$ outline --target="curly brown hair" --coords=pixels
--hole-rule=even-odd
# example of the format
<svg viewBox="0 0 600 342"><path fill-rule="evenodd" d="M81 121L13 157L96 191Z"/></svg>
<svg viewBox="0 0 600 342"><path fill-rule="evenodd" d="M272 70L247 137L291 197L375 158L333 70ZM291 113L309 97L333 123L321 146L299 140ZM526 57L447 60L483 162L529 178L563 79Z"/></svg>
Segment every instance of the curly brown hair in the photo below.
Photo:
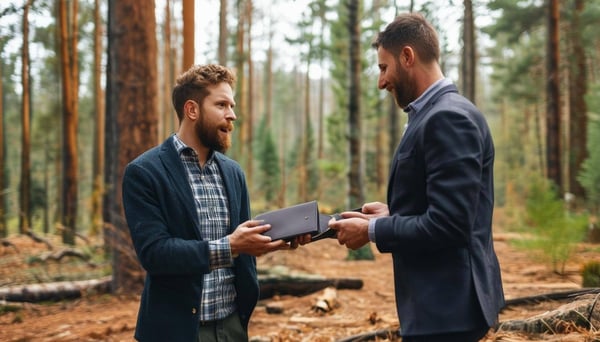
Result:
<svg viewBox="0 0 600 342"><path fill-rule="evenodd" d="M224 82L229 84L233 89L235 82L235 76L232 70L223 66L215 64L209 64L205 65L195 65L177 77L175 85L172 94L172 102L180 122L183 117L183 108L186 101L193 100L202 105L204 99L209 93L208 87L214 85Z"/></svg>

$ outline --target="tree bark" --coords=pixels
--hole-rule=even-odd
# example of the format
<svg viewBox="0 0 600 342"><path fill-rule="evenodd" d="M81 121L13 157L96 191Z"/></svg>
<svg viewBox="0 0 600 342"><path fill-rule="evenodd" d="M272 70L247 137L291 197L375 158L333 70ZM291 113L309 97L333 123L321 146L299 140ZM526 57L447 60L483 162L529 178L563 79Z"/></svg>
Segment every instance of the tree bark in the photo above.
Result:
<svg viewBox="0 0 600 342"><path fill-rule="evenodd" d="M183 64L182 66L184 70L188 69L194 64L195 46L195 20L194 22L195 14L195 0L183 0L182 12L183 20Z"/></svg>
<svg viewBox="0 0 600 342"><path fill-rule="evenodd" d="M146 150L157 145L157 66L156 62L157 54L155 11L155 4L153 0L146 1L128 0L109 0L108 65L107 97L106 164L107 187L111 189L104 197L104 212L105 220L112 229L113 263L113 290L120 292L137 292L142 282L144 273L134 253L123 212L121 186L124 169L129 162Z"/></svg>
<svg viewBox="0 0 600 342"><path fill-rule="evenodd" d="M218 58L219 64L226 66L228 61L227 58L228 39L227 16L227 4L228 4L227 0L220 0L219 23L219 33L218 54Z"/></svg>
<svg viewBox="0 0 600 342"><path fill-rule="evenodd" d="M63 156L62 207L61 221L62 227L62 239L65 244L75 244L75 238L77 215L78 189L78 149L77 140L78 118L78 70L77 39L78 31L77 22L78 0L69 3L65 1L59 1L60 53L63 108L63 133L62 146Z"/></svg>

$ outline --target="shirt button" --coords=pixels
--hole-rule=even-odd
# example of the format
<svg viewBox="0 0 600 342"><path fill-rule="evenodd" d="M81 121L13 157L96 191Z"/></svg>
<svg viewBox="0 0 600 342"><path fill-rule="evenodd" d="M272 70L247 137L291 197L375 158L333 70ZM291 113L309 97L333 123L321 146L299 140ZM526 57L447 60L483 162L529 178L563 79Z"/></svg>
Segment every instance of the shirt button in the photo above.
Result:
<svg viewBox="0 0 600 342"><path fill-rule="evenodd" d="M196 314L197 310L194 306L192 309L192 314Z"/></svg>

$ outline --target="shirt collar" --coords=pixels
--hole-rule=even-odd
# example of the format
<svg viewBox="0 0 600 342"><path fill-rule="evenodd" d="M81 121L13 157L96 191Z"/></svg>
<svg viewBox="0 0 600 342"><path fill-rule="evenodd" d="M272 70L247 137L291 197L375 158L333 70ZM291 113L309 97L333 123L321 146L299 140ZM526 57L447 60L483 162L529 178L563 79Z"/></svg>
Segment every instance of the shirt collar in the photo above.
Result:
<svg viewBox="0 0 600 342"><path fill-rule="evenodd" d="M442 78L431 85L416 99L412 102L406 107L404 109L405 112L410 113L415 113L419 112L432 97L437 91L446 86L452 84L451 80L447 78Z"/></svg>
<svg viewBox="0 0 600 342"><path fill-rule="evenodd" d="M188 146L179 138L177 134L174 134L174 137L173 142L177 152L179 156L180 156L185 153L189 153L195 157L197 158L197 153L192 148ZM214 159L215 152L211 151L207 159L207 164L212 162Z"/></svg>

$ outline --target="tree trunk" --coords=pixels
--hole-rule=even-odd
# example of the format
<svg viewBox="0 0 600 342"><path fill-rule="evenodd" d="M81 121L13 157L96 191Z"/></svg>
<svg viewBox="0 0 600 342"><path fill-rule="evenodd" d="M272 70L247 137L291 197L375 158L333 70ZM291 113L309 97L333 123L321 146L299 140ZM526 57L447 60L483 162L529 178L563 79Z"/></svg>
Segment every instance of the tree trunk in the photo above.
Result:
<svg viewBox="0 0 600 342"><path fill-rule="evenodd" d="M560 195L564 192L563 188L561 172L561 134L560 123L561 119L560 100L560 81L559 58L559 7L560 5L558 0L548 0L548 23L547 68L547 116L546 121L547 129L546 136L547 176L556 186Z"/></svg>
<svg viewBox="0 0 600 342"><path fill-rule="evenodd" d="M22 72L21 76L22 80L22 110L21 114L22 120L22 142L21 161L20 196L19 219L19 234L27 234L31 228L31 166L30 153L31 149L30 124L31 117L30 98L30 75L29 46L28 42L29 34L29 11L34 0L28 0L23 8L24 12L22 25L23 31L23 41L21 57L21 62Z"/></svg>
<svg viewBox="0 0 600 342"><path fill-rule="evenodd" d="M236 78L237 80L235 96L237 105L236 110L237 113L245 113L247 109L245 106L246 104L245 93L245 75L244 71L246 50L244 46L245 36L245 25L246 15L244 9L244 0L237 0L236 7L238 14L238 20L236 32L235 62ZM240 159L244 152L244 146L246 141L245 122L245 118L241 115L236 119L236 129L234 132L237 138L237 142L234 142L232 148L232 155L234 159Z"/></svg>
<svg viewBox="0 0 600 342"><path fill-rule="evenodd" d="M123 212L121 186L124 169L127 164L141 153L157 144L157 69L156 61L157 53L155 11L155 4L153 0L146 1L128 0L109 0L109 12L107 92L106 169L107 186L112 190L105 195L104 204L105 221L112 226L113 260L113 290L120 292L137 292L142 282L144 273L134 253Z"/></svg>
<svg viewBox="0 0 600 342"><path fill-rule="evenodd" d="M360 4L360 0L348 0L347 5L349 15L348 20L348 26L350 42L349 49L350 80L349 99L349 144L350 168L348 176L349 184L349 197L350 201L349 206L353 208L364 204L363 183L363 168L361 140L361 123L360 112L361 84L360 80L361 74L361 59L360 54L361 50L360 39L360 23L359 18Z"/></svg>
<svg viewBox="0 0 600 342"><path fill-rule="evenodd" d="M570 115L569 124L569 191L576 196L577 202L582 203L585 198L585 192L583 187L577 180L581 169L581 165L588 156L587 149L587 106L585 100L585 96L587 92L587 78L586 55L582 39L581 15L584 9L585 0L575 0L570 31L571 54L573 63L570 63L569 82L569 111Z"/></svg>
<svg viewBox="0 0 600 342"><path fill-rule="evenodd" d="M219 31L218 60L219 64L226 66L228 61L227 60L228 37L227 18L227 0L220 0L219 23Z"/></svg>
<svg viewBox="0 0 600 342"><path fill-rule="evenodd" d="M6 215L7 204L6 199L5 168L6 164L5 143L5 135L4 120L5 116L3 100L4 96L3 82L2 80L4 63L0 61L0 238L5 238L8 234ZM3 46L0 49L1 52Z"/></svg>
<svg viewBox="0 0 600 342"><path fill-rule="evenodd" d="M245 172L247 176L248 186L249 190L253 188L253 182L254 178L253 173L253 160L254 124L254 71L252 53L252 48L253 4L253 0L246 0L246 8L245 12L247 16L247 54L246 52L248 69L247 88L247 106L245 114L247 118L246 122L247 138L246 142L244 144L247 150L245 154L246 158L246 167Z"/></svg>
<svg viewBox="0 0 600 342"><path fill-rule="evenodd" d="M476 54L474 19L472 5L472 0L464 0L463 37L463 50L461 75L462 81L463 95L469 99L474 103L476 103Z"/></svg>
<svg viewBox="0 0 600 342"><path fill-rule="evenodd" d="M162 57L162 71L160 75L162 78L161 97L159 117L159 140L164 140L177 129L177 120L171 100L171 88L174 83L175 65L175 61L177 58L176 50L172 46L172 28L171 24L172 12L172 1L166 0L165 5L165 12L164 33Z"/></svg>
<svg viewBox="0 0 600 342"><path fill-rule="evenodd" d="M97 234L103 231L102 206L102 199L104 192L104 179L103 175L104 165L104 141L105 123L104 92L101 84L102 54L103 50L102 41L103 34L100 4L100 0L95 0L94 5L94 23L95 27L94 34L94 83L95 121L93 161L93 172L92 179L93 183L92 196L92 226L91 230L92 234Z"/></svg>
<svg viewBox="0 0 600 342"><path fill-rule="evenodd" d="M182 12L183 20L183 64L182 66L184 70L190 68L194 64L195 44L195 24L194 20L195 16L195 0L183 0Z"/></svg>
<svg viewBox="0 0 600 342"><path fill-rule="evenodd" d="M349 179L349 190L350 208L360 207L364 202L363 173L363 157L361 143L362 132L360 115L361 107L361 82L360 82L362 70L361 65L361 36L359 15L361 7L361 0L350 0L347 2L348 14L348 28L350 41L349 48L350 81L349 98L349 143L350 167L348 175ZM367 260L375 258L370 249L370 245L368 244L355 251L349 250L349 258L354 259Z"/></svg>
<svg viewBox="0 0 600 342"><path fill-rule="evenodd" d="M62 200L63 204L61 218L63 242L67 244L75 244L78 194L78 158L77 137L78 115L78 82L77 31L77 22L78 0L71 3L64 1L59 1L60 53L63 108L63 165Z"/></svg>

